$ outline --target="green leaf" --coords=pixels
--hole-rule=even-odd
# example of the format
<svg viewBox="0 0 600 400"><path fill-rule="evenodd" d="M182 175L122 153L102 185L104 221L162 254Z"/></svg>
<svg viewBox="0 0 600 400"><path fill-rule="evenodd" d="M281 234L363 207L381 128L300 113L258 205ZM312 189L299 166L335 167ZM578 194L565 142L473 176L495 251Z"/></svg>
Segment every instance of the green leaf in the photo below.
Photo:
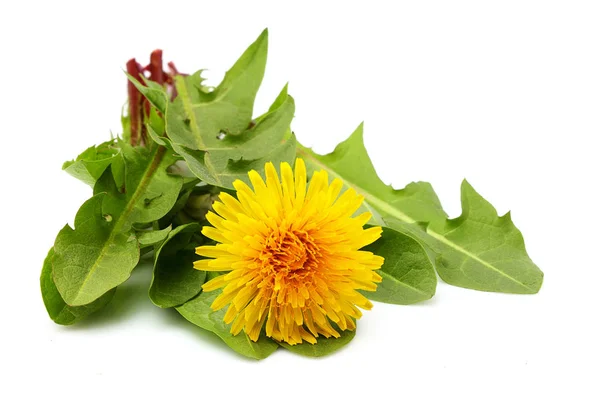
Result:
<svg viewBox="0 0 600 400"><path fill-rule="evenodd" d="M95 183L100 177L109 165L119 157L120 149L115 144L115 140L110 140L99 145L90 147L80 154L75 160L65 162L62 168L68 173L76 178L93 187ZM118 181L118 175L115 180Z"/></svg>
<svg viewBox="0 0 600 400"><path fill-rule="evenodd" d="M330 338L321 337L317 338L317 344L312 344L305 342L295 345L290 345L284 342L279 342L279 345L294 353L310 357L321 357L329 355L339 350L350 342L355 336L355 331L346 330L341 332L339 338L330 337Z"/></svg>
<svg viewBox="0 0 600 400"><path fill-rule="evenodd" d="M125 210L130 223L144 223L156 221L169 212L179 196L183 181L181 177L169 174L167 170L177 160L172 153L163 147L158 147L151 153L148 149L141 147L133 147L126 143L121 143L126 166L125 193L119 201L125 204ZM94 189L95 193L101 191L107 191L111 189L100 185Z"/></svg>
<svg viewBox="0 0 600 400"><path fill-rule="evenodd" d="M75 219L75 230L66 225L58 235L54 245L55 255L53 264L55 284L66 303L72 306L81 306L90 303L128 279L140 256L140 246L132 229L132 224L153 222L164 216L173 206L176 201L182 186L182 177L167 174L167 167L172 164L174 157L163 147L157 147L153 153L149 153L144 149L133 148L125 143L120 143L123 151L126 174L124 187L120 189L116 187L109 167L94 186L95 195L82 206Z"/></svg>
<svg viewBox="0 0 600 400"><path fill-rule="evenodd" d="M251 170L255 170L260 173L264 173L264 167L267 162L272 162L277 166L281 162L293 163L296 151L296 142L293 136L280 143L272 146L267 154L261 158L254 160L239 160L237 161L229 160L224 170L216 173L208 168L203 160L206 153L198 151L194 151L175 145L175 149L184 159L193 173L205 182L212 185L229 189L233 189L233 182L238 179L248 183L249 179L247 174Z"/></svg>
<svg viewBox="0 0 600 400"><path fill-rule="evenodd" d="M207 141L210 146L205 150L197 150L203 155L202 160L205 165L207 170L221 171L226 167L229 160L252 160L260 158L267 154L273 144L278 144L285 140L290 129L290 125L294 115L295 106L293 98L286 94L286 100L279 107L260 118L256 124L239 136L226 135L222 140L215 137ZM178 149L183 146L173 141L174 147ZM204 177L199 176L200 180Z"/></svg>
<svg viewBox="0 0 600 400"><path fill-rule="evenodd" d="M129 278L131 272L139 260L139 245L134 235L130 233L121 233L119 229L115 229L116 223L114 219L107 218L102 211L103 200L107 197L107 193L99 193L84 203L76 215L74 229L67 225L59 232L54 245L53 271L54 281L62 297L66 303L72 306L81 306L91 303Z"/></svg>
<svg viewBox="0 0 600 400"><path fill-rule="evenodd" d="M434 296L437 282L437 278L434 268L433 262L421 244L412 237L389 228L384 227L381 238L363 249L384 257L385 261L381 269L376 272L383 277L382 282L378 284L376 292L361 292L367 297L372 300L387 303L408 305L429 299Z"/></svg>
<svg viewBox="0 0 600 400"><path fill-rule="evenodd" d="M155 108L150 108L150 112L147 119L146 125L147 131L150 136L154 142L162 146L166 146L166 142L162 138L165 134L165 123L162 117Z"/></svg>
<svg viewBox="0 0 600 400"><path fill-rule="evenodd" d="M197 297L181 306L176 308L179 313L189 321L203 329L213 332L218 336L231 348L238 353L247 357L257 359L264 359L273 353L278 347L277 343L261 334L257 342L253 342L243 331L235 336L230 333L230 327L222 321L226 310L213 311L210 306L214 300L220 293L220 290L209 292L203 292Z"/></svg>
<svg viewBox="0 0 600 400"><path fill-rule="evenodd" d="M128 108L127 104L124 104L121 111L121 120L122 132L121 139L125 141L130 143L131 141L131 119L129 115L127 110Z"/></svg>
<svg viewBox="0 0 600 400"><path fill-rule="evenodd" d="M255 122L259 121L282 106L287 100L288 102L288 85L286 82L286 84L279 94L278 96L270 107L267 113L262 116L258 117Z"/></svg>
<svg viewBox="0 0 600 400"><path fill-rule="evenodd" d="M138 232L137 237L139 243L141 248L153 246L162 242L165 240L171 231L171 227L170 225L165 228L161 230L156 230L144 231Z"/></svg>
<svg viewBox="0 0 600 400"><path fill-rule="evenodd" d="M164 308L174 307L184 303L199 293L206 277L205 271L200 271L193 268L193 262L199 258L195 253L195 245L190 241L195 233L199 233L201 225L194 223L179 226L169 233L168 237L156 252L153 278L149 292L149 297L155 305Z"/></svg>
<svg viewBox="0 0 600 400"><path fill-rule="evenodd" d="M385 185L378 177L364 146L363 139L363 128L362 123L347 140L339 144L332 153L325 155L317 155L309 149L298 144L297 148L298 156L302 158L314 169L326 169L331 176L340 178L348 185L364 196L366 205L371 212L394 216L398 219L411 223L446 217L438 198L430 184L425 182L413 182L403 189L399 190L394 189L389 185Z"/></svg>
<svg viewBox="0 0 600 400"><path fill-rule="evenodd" d="M432 221L425 231L419 232L419 236L425 240L439 253L436 265L437 271L441 278L449 284L477 290L527 294L538 293L543 281L543 274L527 255L523 237L512 221L509 213L499 218L494 207L475 191L465 179L461 186L462 215L457 218ZM392 220L387 222L392 227L400 223L396 220Z"/></svg>
<svg viewBox="0 0 600 400"><path fill-rule="evenodd" d="M172 148L169 142L166 141L162 136L158 134L150 124L148 124L147 127L147 131L150 137L153 141L159 145L164 146L171 149Z"/></svg>
<svg viewBox="0 0 600 400"><path fill-rule="evenodd" d="M169 104L166 115L167 133L173 142L187 147L193 150L208 150L213 147L216 139L220 132L224 132L228 135L235 136L245 131L251 121L255 97L263 78L266 62L268 42L268 33L266 29L251 46L247 49L230 70L226 74L222 82L214 91L207 93L199 80L199 74L195 74L189 77L175 76L175 83L178 95L174 102Z"/></svg>
<svg viewBox="0 0 600 400"><path fill-rule="evenodd" d="M514 293L536 293L542 284L543 274L527 255L521 234L507 216L499 219L493 207L473 190L467 183L463 183L463 215L455 220L449 220L431 186L425 182L412 183L402 190L396 190L385 184L379 179L369 158L363 143L363 128L361 124L348 139L337 146L333 153L322 156L298 145L298 155L314 168L327 170L332 176L340 178L365 197L365 203L384 218L388 226L417 238L437 253L436 267L440 276L450 284L479 290Z"/></svg>
<svg viewBox="0 0 600 400"><path fill-rule="evenodd" d="M142 74L141 77L145 84L143 84L126 72L125 72L130 82L132 82L141 94L159 111L164 114L166 110L168 102L168 95L166 91L166 88L159 84L146 78Z"/></svg>
<svg viewBox="0 0 600 400"><path fill-rule="evenodd" d="M172 224L175 225L179 225L176 217L177 217L179 213L185 206L192 192L192 189L184 189L180 194L176 202L170 211L163 217L159 221L159 226L167 226Z"/></svg>
<svg viewBox="0 0 600 400"><path fill-rule="evenodd" d="M56 323L62 325L69 325L74 324L91 314L105 307L111 301L116 289L111 290L90 304L78 307L71 307L65 303L57 289L52 278L52 260L54 256L54 249L51 248L44 262L40 279L40 283L43 301L50 318Z"/></svg>
<svg viewBox="0 0 600 400"><path fill-rule="evenodd" d="M189 76L175 76L177 97L165 106L155 100L148 98L160 110L165 109L166 137L161 135L162 127L148 124L149 135L157 143L174 151L186 160L191 172L206 183L225 188L233 188L232 182L240 177L245 180L250 167L262 171L266 162L293 162L295 153L290 124L294 115L295 105L285 86L267 113L252 121L254 101L263 76L266 62L268 35L266 29L226 74L221 84L212 91L203 84L201 71ZM147 81L148 88L133 80L144 95L148 95L153 86Z"/></svg>
<svg viewBox="0 0 600 400"><path fill-rule="evenodd" d="M249 169L245 169L244 165L251 163L257 168L264 169L264 165L268 160L277 163L283 161L292 162L296 151L291 149L292 143L290 125L294 115L295 105L292 97L287 95L287 85L279 95L269 112L258 118L255 124L239 136L226 135L222 140L215 137L205 139L210 146L207 150L195 150L179 144L174 141L171 144L175 151L185 159L191 172L206 183L222 187L232 188L232 182L240 176L246 180Z"/></svg>

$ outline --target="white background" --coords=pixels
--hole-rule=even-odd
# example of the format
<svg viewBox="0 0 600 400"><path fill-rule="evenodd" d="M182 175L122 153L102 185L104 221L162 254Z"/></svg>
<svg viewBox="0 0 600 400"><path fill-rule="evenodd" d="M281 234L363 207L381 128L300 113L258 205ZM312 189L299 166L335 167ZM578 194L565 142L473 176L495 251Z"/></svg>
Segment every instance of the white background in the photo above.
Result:
<svg viewBox="0 0 600 400"><path fill-rule="evenodd" d="M165 2L14 1L0 5L0 27L2 236L0 398L9 399L36 397L68 399L111 398L265 398L544 399L549 397L597 400L599 363L598 294L599 203L600 63L600 11L595 1L459 1L321 2ZM503 214L509 210L525 238L529 254L546 274L541 293L531 296L482 293L440 284L435 299L412 307L377 304L360 322L356 338L345 350L324 359L306 359L281 350L261 363L237 356L211 334L200 331L173 312L156 309L146 297L150 269L138 269L105 312L80 325L66 328L52 324L42 304L38 280L42 262L59 229L73 218L79 205L90 196L90 189L61 171L61 164L89 146L120 132L119 117L126 94L123 67L131 56L145 62L151 50L161 47L183 72L207 67L213 84L265 27L270 29L269 62L255 112L263 112L287 81L298 106L293 127L301 143L327 153L364 119L366 146L382 179L398 188L416 179L432 182L450 216L459 215L459 187L463 176Z"/></svg>

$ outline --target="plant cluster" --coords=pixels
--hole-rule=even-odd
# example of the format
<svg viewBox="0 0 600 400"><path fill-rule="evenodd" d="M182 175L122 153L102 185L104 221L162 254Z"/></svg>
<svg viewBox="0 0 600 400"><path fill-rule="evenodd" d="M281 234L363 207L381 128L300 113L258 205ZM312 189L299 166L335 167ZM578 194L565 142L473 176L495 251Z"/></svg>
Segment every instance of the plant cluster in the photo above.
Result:
<svg viewBox="0 0 600 400"><path fill-rule="evenodd" d="M294 345L268 337L262 332L258 340L250 340L246 332L231 334L231 326L224 321L226 309L214 310L211 306L221 291L203 291L202 286L223 273L193 269L194 262L203 259L196 254L196 248L216 243L202 233L215 200L223 193L236 198L235 181L250 183L249 172L256 171L264 178L266 163L293 165L297 157L305 162L309 179L314 171L326 171L329 177L341 180L344 189L350 188L365 199L356 214L367 211L371 216L369 224L382 227L380 238L362 249L386 260L377 272L382 278L375 291L359 291L368 299L379 302L407 305L430 299L436 292L437 276L452 285L484 291L527 294L538 293L544 275L527 255L522 235L512 222L509 214L502 216L464 180L461 189L462 214L456 219L449 219L431 185L425 182L414 182L400 190L393 189L378 178L363 143L363 126L359 127L329 155L319 155L299 143L291 128L295 105L286 85L266 112L254 118L254 101L265 71L268 36L266 29L227 72L222 82L214 88L205 85L200 71L190 75L180 73L171 62L164 72L161 51L154 51L149 66L143 67L134 60L128 62L128 113L122 117L123 135L87 149L74 160L65 163L62 169L93 188L93 194L76 213L73 227L66 225L59 233L44 263L41 276L42 296L49 315L59 325L73 324L106 306L146 253L151 253L154 265L153 279L149 286L149 299L160 308L173 308L190 322L217 335L236 352L251 358L265 358L281 346L291 351L310 356L326 355L344 346L354 337L354 330L344 330L329 338L319 337L315 344L304 342Z"/></svg>

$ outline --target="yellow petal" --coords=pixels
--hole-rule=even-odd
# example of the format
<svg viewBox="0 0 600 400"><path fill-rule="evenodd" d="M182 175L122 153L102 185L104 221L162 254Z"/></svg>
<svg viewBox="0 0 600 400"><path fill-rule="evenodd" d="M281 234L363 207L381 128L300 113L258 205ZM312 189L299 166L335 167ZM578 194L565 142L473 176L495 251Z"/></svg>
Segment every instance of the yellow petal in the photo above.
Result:
<svg viewBox="0 0 600 400"><path fill-rule="evenodd" d="M197 254L208 258L195 261L194 268L209 271L230 271L205 283L202 290L208 291L221 290L211 306L215 310L227 307L223 322L231 325L231 333L235 335L245 331L249 339L255 341L263 330L268 337L294 345L304 342L316 343L319 336L340 337L340 330L355 329L355 321L363 315L359 309L371 309L372 303L358 291L376 289L382 277L375 272L384 263L382 257L360 249L381 237L381 227L362 228L372 217L368 212L353 216L363 201L363 197L350 188L340 195L344 185L337 177L330 184L328 174L325 170L315 171L308 185L304 160L297 158L294 170L285 162L280 164L280 177L272 162L265 165L264 176L253 170L248 175L253 188L240 180L234 181L235 195L223 192L206 217L211 226L203 227L202 234L220 244L201 246L196 249Z"/></svg>

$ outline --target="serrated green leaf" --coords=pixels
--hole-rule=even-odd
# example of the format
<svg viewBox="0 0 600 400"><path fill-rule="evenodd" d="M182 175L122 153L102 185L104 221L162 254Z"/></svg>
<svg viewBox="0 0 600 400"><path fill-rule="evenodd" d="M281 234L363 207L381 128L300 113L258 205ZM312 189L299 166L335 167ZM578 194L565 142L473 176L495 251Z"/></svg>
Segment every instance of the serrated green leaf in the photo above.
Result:
<svg viewBox="0 0 600 400"><path fill-rule="evenodd" d="M246 130L252 118L255 97L263 78L266 62L268 42L268 34L266 29L258 38L243 54L226 74L222 82L214 91L207 93L198 80L199 73L189 77L175 76L175 83L178 95L174 102L169 104L166 114L167 133L173 142L193 150L208 150L214 147L214 142L221 131L232 136L239 135Z"/></svg>
<svg viewBox="0 0 600 400"><path fill-rule="evenodd" d="M438 198L430 184L425 182L414 182L399 190L394 189L389 185L385 185L378 177L364 146L363 139L363 128L362 123L347 140L339 144L332 153L325 155L317 155L313 151L298 144L298 156L304 159L314 169L326 169L332 176L341 178L348 186L353 188L365 197L365 202L369 210L384 215L392 215L403 221L410 223L446 217Z"/></svg>
<svg viewBox="0 0 600 400"><path fill-rule="evenodd" d="M207 140L209 147L205 150L196 150L201 154L203 163L208 171L213 173L207 177L210 178L225 169L229 160L252 160L264 157L275 143L281 143L286 137L289 132L295 109L294 101L291 96L287 96L285 101L277 108L263 116L255 125L248 129L240 136L225 135L221 140L216 137ZM183 146L173 141L174 148L179 149ZM203 180L203 175L198 177Z"/></svg>
<svg viewBox="0 0 600 400"><path fill-rule="evenodd" d="M191 171L205 182L212 185L229 189L233 189L233 182L238 179L248 183L249 181L247 173L251 170L255 170L260 173L264 173L264 167L267 162L273 162L276 166L281 162L287 162L292 164L295 156L296 148L296 142L294 136L277 145L272 147L269 153L259 159L253 160L241 160L237 161L229 160L225 169L215 174L214 172L208 169L204 161L204 152L189 150L183 147L179 147L175 145L175 151L183 157Z"/></svg>
<svg viewBox="0 0 600 400"><path fill-rule="evenodd" d="M131 272L139 260L139 246L133 234L129 233L121 233L115 226L115 220L107 220L102 210L103 200L107 197L107 193L99 193L84 203L78 212L75 221L75 229L71 229L67 224L59 233L54 244L55 254L53 260L53 275L56 286L65 302L72 306L83 306L91 303L129 278Z"/></svg>
<svg viewBox="0 0 600 400"><path fill-rule="evenodd" d="M126 166L125 193L119 201L125 204L128 219L130 223L145 223L155 221L168 213L178 198L183 182L181 177L169 174L168 169L176 160L173 153L162 147L158 147L152 152L142 147L134 147L122 141L121 145ZM95 193L111 189L100 186L94 189Z"/></svg>
<svg viewBox="0 0 600 400"><path fill-rule="evenodd" d="M209 151L214 166L218 168L224 166L223 162L215 162L215 160L252 160L262 158L274 144L282 143L286 138L290 131L290 125L294 116L295 106L293 98L286 94L285 99L278 107L268 112L257 121L254 126L247 130L240 136L225 136L222 140L218 140L219 146Z"/></svg>
<svg viewBox="0 0 600 400"><path fill-rule="evenodd" d="M338 351L349 343L355 336L355 331L347 330L340 332L340 338L332 338L319 337L316 344L312 344L305 342L294 345L290 345L284 342L279 342L279 345L294 353L309 357L321 357L326 356Z"/></svg>
<svg viewBox="0 0 600 400"><path fill-rule="evenodd" d="M82 206L75 219L75 230L66 225L58 235L54 245L55 253L53 265L54 281L63 299L71 306L81 306L90 303L128 279L140 256L139 244L132 230L132 224L153 222L164 216L173 206L176 201L182 186L182 177L167 174L167 169L174 159L164 147L157 147L152 154L143 149L134 148L124 143L120 143L126 168L125 186L120 189L116 187L109 167L97 182L94 188L95 195Z"/></svg>
<svg viewBox="0 0 600 400"><path fill-rule="evenodd" d="M200 225L195 223L190 224L179 226L174 229L156 252L153 278L149 292L149 297L155 305L164 308L179 306L200 293L201 287L205 280L206 272L193 269L193 262L199 258L195 253L194 246L190 241L194 234L200 232Z"/></svg>
<svg viewBox="0 0 600 400"><path fill-rule="evenodd" d="M83 152L73 161L68 161L63 164L63 170L76 178L93 187L95 183L100 177L109 165L119 157L120 150L113 139L96 146L91 146ZM118 181L119 176L115 176L115 180Z"/></svg>
<svg viewBox="0 0 600 400"><path fill-rule="evenodd" d="M543 273L527 255L522 235L511 220L510 213L499 217L494 207L475 191L465 179L461 186L462 215L457 218L432 221L425 231L414 232L421 238L431 245L439 254L436 264L437 271L441 278L449 284L477 290L527 294L538 293L543 281ZM386 220L389 226L401 224L396 219Z"/></svg>
<svg viewBox="0 0 600 400"><path fill-rule="evenodd" d="M363 144L363 129L362 124L347 140L339 144L331 154L317 155L309 149L298 146L298 155L318 169L326 169L333 177L339 177L365 197L366 204L384 217L386 224L396 230L413 235L436 252L438 256L436 267L442 278L451 284L479 290L514 293L536 293L541 286L543 274L527 255L521 235L508 216L499 218L492 206L468 186L463 185L463 215L455 220L448 220L434 191L428 183L412 183L402 190L396 190L382 183L375 171Z"/></svg>
<svg viewBox="0 0 600 400"><path fill-rule="evenodd" d="M212 91L203 84L201 71L189 76L175 76L177 95L173 102L167 102L164 114L166 122L166 138L161 135L162 127L157 128L151 123L147 124L150 137L157 143L173 150L185 159L191 172L206 183L225 188L232 188L232 182L237 178L247 179L247 164L262 170L266 162L293 162L295 154L290 125L295 109L293 98L287 94L287 84L283 89L267 113L252 121L254 100L263 77L266 60L268 36L266 29L226 74L222 83ZM150 82L147 87L133 81L145 95L151 87ZM161 110L163 103L154 105Z"/></svg>
<svg viewBox="0 0 600 400"><path fill-rule="evenodd" d="M221 187L232 188L232 182L241 175L246 179L248 170L243 168L244 165L251 163L255 166L262 163L259 168L264 169L264 165L268 160L277 163L283 161L292 162L295 154L290 151L290 147L295 142L290 142L291 131L290 124L293 118L295 106L292 97L286 94L288 89L284 88L275 102L278 106L259 118L255 125L239 136L226 136L222 139L213 138L209 140L210 147L208 151L200 150L194 150L173 141L172 146L175 151L185 159L191 172L204 182Z"/></svg>
<svg viewBox="0 0 600 400"><path fill-rule="evenodd" d="M235 336L230 333L230 327L223 320L225 309L217 311L213 311L210 306L214 300L220 293L220 291L213 291L211 292L202 292L200 295L181 306L176 308L179 313L190 322L203 329L213 332L219 337L231 348L238 353L247 357L257 359L264 359L273 353L278 347L277 343L261 334L257 342L253 342L243 331Z"/></svg>
<svg viewBox="0 0 600 400"><path fill-rule="evenodd" d="M137 239L140 245L140 248L150 247L160 243L164 241L172 230L170 225L165 228L161 230L157 230L143 231L137 233Z"/></svg>
<svg viewBox="0 0 600 400"><path fill-rule="evenodd" d="M382 278L382 282L378 283L376 292L362 292L365 296L372 300L387 303L408 305L429 299L434 296L437 282L437 278L434 268L434 260L430 259L426 251L420 243L412 237L383 226L382 236L376 241L363 249L383 257L385 261L381 269L376 271Z"/></svg>
<svg viewBox="0 0 600 400"><path fill-rule="evenodd" d="M52 278L52 260L54 256L54 249L51 248L44 262L40 278L40 282L43 301L50 318L56 323L62 325L70 325L76 323L95 312L105 307L111 300L117 288L111 290L90 304L78 307L71 307L65 303L57 289Z"/></svg>

